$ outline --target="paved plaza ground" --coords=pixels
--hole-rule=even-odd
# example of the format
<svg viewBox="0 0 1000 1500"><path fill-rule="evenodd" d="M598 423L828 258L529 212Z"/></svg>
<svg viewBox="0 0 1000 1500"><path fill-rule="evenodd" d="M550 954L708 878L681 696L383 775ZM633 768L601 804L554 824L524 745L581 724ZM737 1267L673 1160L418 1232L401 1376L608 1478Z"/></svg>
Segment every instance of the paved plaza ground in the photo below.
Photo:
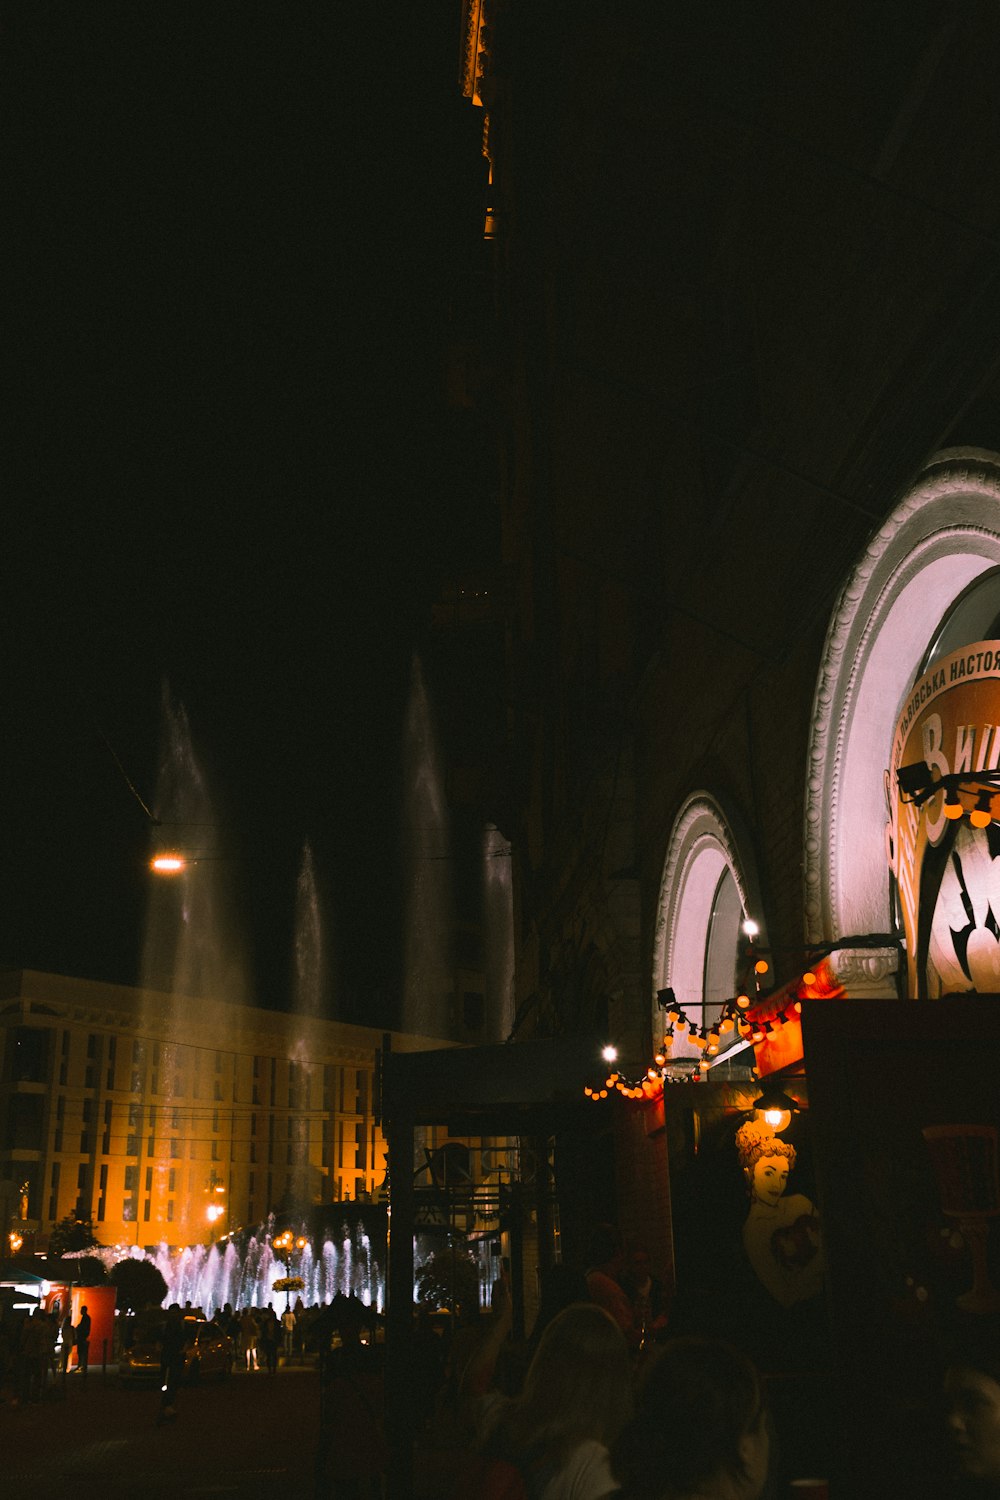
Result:
<svg viewBox="0 0 1000 1500"><path fill-rule="evenodd" d="M157 1426L160 1397L156 1388L121 1389L112 1366L104 1379L99 1366L85 1380L72 1374L65 1382L65 1393L22 1407L0 1406L0 1495L29 1495L35 1500L98 1497L107 1500L154 1500L158 1497L240 1496L244 1500L274 1500L275 1495L314 1496L315 1457L320 1415L320 1379L314 1365L289 1366L274 1376L237 1372L224 1381L183 1388L175 1423Z"/></svg>

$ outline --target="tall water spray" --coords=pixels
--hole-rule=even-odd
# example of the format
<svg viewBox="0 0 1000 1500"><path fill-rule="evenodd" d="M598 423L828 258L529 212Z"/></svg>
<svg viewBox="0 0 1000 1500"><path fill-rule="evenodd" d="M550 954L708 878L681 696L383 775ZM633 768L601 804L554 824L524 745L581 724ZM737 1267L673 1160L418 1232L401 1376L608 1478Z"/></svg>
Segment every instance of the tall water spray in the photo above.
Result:
<svg viewBox="0 0 1000 1500"><path fill-rule="evenodd" d="M485 1040L495 1042L506 1041L514 1024L514 949L511 845L494 825L487 825L483 834L483 910L486 1011L488 1034Z"/></svg>
<svg viewBox="0 0 1000 1500"><path fill-rule="evenodd" d="M454 909L449 817L422 663L414 656L411 672L410 695L404 730L404 815L403 844L405 891L404 920L403 1030L430 1036L447 1036L451 1029L449 1015L452 1006Z"/></svg>
<svg viewBox="0 0 1000 1500"><path fill-rule="evenodd" d="M205 1194L215 1177L204 1142L209 1134L210 1107L179 1097L180 1055L206 1002L244 1004L250 999L244 946L238 939L217 817L202 768L195 754L187 714L165 684L162 701L162 749L154 804L159 824L154 831L154 854L172 850L184 856L185 869L169 878L151 878L141 963L144 1013L132 1056L133 1090L156 1092L165 1104L161 1117L173 1121L172 1136L184 1142L185 1167L172 1167L163 1132L156 1135L160 1155L145 1164L154 1173L160 1202L178 1173L176 1236L182 1241L199 1237L207 1231ZM235 1015L231 1032L224 1022L214 1030L215 1046L220 1053L233 1051ZM125 1208L138 1223L138 1195Z"/></svg>
<svg viewBox="0 0 1000 1500"><path fill-rule="evenodd" d="M238 941L227 881L217 817L202 768L195 755L187 712L164 685L162 707L162 748L154 807L160 824L153 835L156 852L175 847L186 859L185 869L173 878L151 881L141 962L142 985L176 998L200 997L245 1004L249 996L244 945Z"/></svg>
<svg viewBox="0 0 1000 1500"><path fill-rule="evenodd" d="M314 862L311 846L305 843L296 886L295 919L293 938L293 1010L294 1018L290 1058L296 1066L295 1095L299 1108L304 1111L317 1107L322 1098L322 1078L320 1069L314 1068L310 1024L326 1015L328 1007L328 975L323 923ZM291 1179L292 1201L303 1206L313 1198L308 1153L301 1138L300 1150ZM289 1120L289 1133L304 1126L304 1120Z"/></svg>

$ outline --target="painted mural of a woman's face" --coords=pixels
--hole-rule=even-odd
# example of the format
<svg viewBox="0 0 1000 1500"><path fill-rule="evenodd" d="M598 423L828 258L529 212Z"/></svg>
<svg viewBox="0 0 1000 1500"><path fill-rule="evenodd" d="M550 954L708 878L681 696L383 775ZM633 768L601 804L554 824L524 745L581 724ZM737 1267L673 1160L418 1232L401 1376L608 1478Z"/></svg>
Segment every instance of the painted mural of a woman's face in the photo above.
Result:
<svg viewBox="0 0 1000 1500"><path fill-rule="evenodd" d="M787 1185L790 1163L785 1155L763 1156L754 1165L752 1170L751 1189L752 1198L769 1206L775 1206L783 1195Z"/></svg>

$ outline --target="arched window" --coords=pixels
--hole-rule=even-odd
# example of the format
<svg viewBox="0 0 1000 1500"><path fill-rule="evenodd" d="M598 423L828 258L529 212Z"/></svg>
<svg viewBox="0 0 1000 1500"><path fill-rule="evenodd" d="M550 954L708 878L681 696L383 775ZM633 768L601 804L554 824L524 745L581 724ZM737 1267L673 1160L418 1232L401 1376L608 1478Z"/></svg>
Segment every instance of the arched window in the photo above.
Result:
<svg viewBox="0 0 1000 1500"><path fill-rule="evenodd" d="M1000 457L983 451L951 451L938 455L878 532L847 580L831 620L817 685L806 786L805 855L806 938L817 945L845 936L891 932L895 915L887 835L887 794L894 795L889 771L894 735L912 683L937 660L971 638L983 639L998 615L996 578L1000 563ZM852 996L897 994L897 953L889 945L880 949L842 949L831 957L840 981Z"/></svg>
<svg viewBox="0 0 1000 1500"><path fill-rule="evenodd" d="M740 957L746 943L741 924L749 916L760 922L755 879L748 880L746 857L740 856L730 822L707 792L692 794L677 816L669 842L661 885L653 958L654 1034L661 1023L654 993L669 986L694 1026L710 1025L718 1018L723 1005L734 997L740 977ZM678 1039L674 1044L674 1057L697 1055L697 1048Z"/></svg>

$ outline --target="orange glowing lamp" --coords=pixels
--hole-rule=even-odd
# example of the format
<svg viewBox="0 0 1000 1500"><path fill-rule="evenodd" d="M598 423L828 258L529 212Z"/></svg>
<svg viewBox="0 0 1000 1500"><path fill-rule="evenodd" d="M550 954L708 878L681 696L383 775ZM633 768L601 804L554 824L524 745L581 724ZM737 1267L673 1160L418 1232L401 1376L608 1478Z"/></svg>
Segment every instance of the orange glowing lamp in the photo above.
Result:
<svg viewBox="0 0 1000 1500"><path fill-rule="evenodd" d="M788 1127L794 1112L798 1111L798 1103L773 1084L766 1085L761 1095L754 1102L756 1117L771 1129L774 1133L778 1133Z"/></svg>
<svg viewBox="0 0 1000 1500"><path fill-rule="evenodd" d="M957 820L963 817L965 810L957 790L952 788L947 791L943 808L943 815L950 820Z"/></svg>
<svg viewBox="0 0 1000 1500"><path fill-rule="evenodd" d="M992 820L992 792L985 788L979 795L976 806L969 814L969 820L972 826L981 829L988 827Z"/></svg>
<svg viewBox="0 0 1000 1500"><path fill-rule="evenodd" d="M158 874L171 875L182 872L186 867L186 860L180 854L164 852L155 856L150 860L150 869Z"/></svg>

